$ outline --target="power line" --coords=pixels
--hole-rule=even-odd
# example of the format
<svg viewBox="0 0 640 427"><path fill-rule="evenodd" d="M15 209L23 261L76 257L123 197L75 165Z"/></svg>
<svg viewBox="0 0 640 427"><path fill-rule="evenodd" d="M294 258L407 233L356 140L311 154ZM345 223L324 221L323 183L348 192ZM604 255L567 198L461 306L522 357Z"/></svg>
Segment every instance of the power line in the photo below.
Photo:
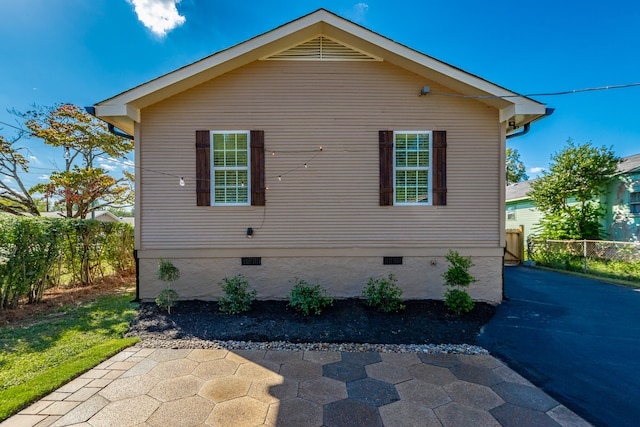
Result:
<svg viewBox="0 0 640 427"><path fill-rule="evenodd" d="M470 99L504 99L509 98L530 97L551 96L555 96L579 93L615 89L620 89L640 86L640 83L629 83L631 84L616 85L612 85L597 87L568 90L556 92L548 92L527 94L503 95L471 95L453 94L429 92L428 95L443 96L456 97Z"/></svg>

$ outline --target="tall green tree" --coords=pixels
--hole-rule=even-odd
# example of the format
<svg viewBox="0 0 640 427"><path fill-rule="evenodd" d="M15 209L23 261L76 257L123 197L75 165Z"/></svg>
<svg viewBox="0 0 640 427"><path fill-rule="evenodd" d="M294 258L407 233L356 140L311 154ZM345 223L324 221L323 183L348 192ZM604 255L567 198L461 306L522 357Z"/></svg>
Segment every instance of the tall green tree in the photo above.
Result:
<svg viewBox="0 0 640 427"><path fill-rule="evenodd" d="M110 132L105 123L88 114L82 108L69 104L60 104L52 108L37 107L23 114L25 125L30 131L32 136L43 139L46 144L63 149L64 169L51 174L50 182L37 185L31 190L43 193L47 197L56 197L65 208L67 217L77 217L82 218L92 211L111 206L125 206L132 202L132 190L128 176L119 179L109 176L105 170L95 166L96 159L108 157L122 162L133 148L133 141L115 135Z"/></svg>
<svg viewBox="0 0 640 427"><path fill-rule="evenodd" d="M599 239L602 233L600 222L605 212L599 205L598 196L616 172L620 158L615 155L612 147L595 147L588 143L577 145L570 138L565 148L552 156L549 171L542 171L542 177L531 183L531 190L528 194L536 206L544 215L541 224L543 237L565 239Z"/></svg>
<svg viewBox="0 0 640 427"><path fill-rule="evenodd" d="M19 142L25 134L21 132L15 137L8 139L0 134L0 211L15 215L30 214L35 216L39 216L39 210L34 199L21 178L21 174L28 173L29 169L28 157L24 154L27 147L19 146Z"/></svg>
<svg viewBox="0 0 640 427"><path fill-rule="evenodd" d="M507 175L506 180L507 185L522 181L530 179L526 173L526 169L524 163L520 159L520 154L516 149L509 147L506 150L506 171Z"/></svg>

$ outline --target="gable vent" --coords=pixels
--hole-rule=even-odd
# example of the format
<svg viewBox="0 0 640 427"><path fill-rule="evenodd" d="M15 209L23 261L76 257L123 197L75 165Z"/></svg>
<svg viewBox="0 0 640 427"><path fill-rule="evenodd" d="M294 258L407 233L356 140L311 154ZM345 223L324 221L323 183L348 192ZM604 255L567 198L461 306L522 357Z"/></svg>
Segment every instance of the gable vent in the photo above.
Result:
<svg viewBox="0 0 640 427"><path fill-rule="evenodd" d="M269 60L297 60L342 61L380 61L380 59L359 51L330 39L323 36L321 36L303 43L265 58Z"/></svg>

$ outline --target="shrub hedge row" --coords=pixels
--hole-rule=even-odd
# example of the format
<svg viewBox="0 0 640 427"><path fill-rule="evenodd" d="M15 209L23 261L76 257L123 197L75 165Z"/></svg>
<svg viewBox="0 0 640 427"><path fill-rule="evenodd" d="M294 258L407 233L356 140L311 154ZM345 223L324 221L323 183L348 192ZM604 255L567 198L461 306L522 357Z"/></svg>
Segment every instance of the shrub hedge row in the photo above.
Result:
<svg viewBox="0 0 640 427"><path fill-rule="evenodd" d="M134 266L133 250L134 234L131 224L102 222L95 220L55 218L0 216L0 309L16 306L24 298L30 303L40 302L46 288L58 285L90 285L97 279L107 274L126 271Z"/></svg>

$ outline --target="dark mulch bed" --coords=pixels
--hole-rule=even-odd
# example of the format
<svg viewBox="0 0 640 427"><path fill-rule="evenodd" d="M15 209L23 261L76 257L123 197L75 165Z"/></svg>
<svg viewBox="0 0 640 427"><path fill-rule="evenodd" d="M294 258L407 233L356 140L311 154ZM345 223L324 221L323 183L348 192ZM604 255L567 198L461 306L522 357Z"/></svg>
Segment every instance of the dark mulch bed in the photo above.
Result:
<svg viewBox="0 0 640 427"><path fill-rule="evenodd" d="M170 315L160 309L153 303L141 303L138 316L132 323L128 335L157 339L196 338L206 340L259 341L286 341L294 343L314 343L318 342L341 343L414 344L476 344L476 338L482 326L494 316L497 307L484 303L476 303L474 311L462 316L457 316L449 312L442 301L428 300L405 300L406 310L398 313L382 313L367 307L358 299L335 300L320 316L303 316L287 307L287 301L254 301L250 311L239 315L228 315L220 313L216 302L200 301L180 301Z"/></svg>

